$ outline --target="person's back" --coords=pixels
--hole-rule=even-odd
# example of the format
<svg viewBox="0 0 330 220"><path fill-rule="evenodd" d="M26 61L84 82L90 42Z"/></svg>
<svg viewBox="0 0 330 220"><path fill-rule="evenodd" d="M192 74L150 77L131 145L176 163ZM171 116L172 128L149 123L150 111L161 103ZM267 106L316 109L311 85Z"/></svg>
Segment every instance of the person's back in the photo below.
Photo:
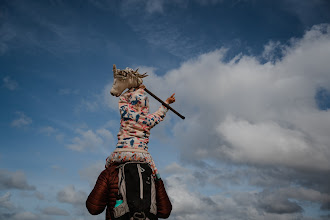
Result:
<svg viewBox="0 0 330 220"><path fill-rule="evenodd" d="M149 141L150 131L154 126L163 120L165 116L167 111L168 111L166 107L162 105L155 113L149 115L149 102L147 94L144 90L144 86L141 85L139 88L132 88L127 91L120 96L118 104L121 118L120 123L120 127L118 135L117 134L118 139L117 148L128 148L148 150L148 145Z"/></svg>
<svg viewBox="0 0 330 220"><path fill-rule="evenodd" d="M93 190L88 197L86 202L86 206L90 214L97 215L103 212L106 207L106 220L111 220L111 213L115 205L116 201L116 197L118 193L118 170L116 169L119 164L114 163L103 171L101 173L98 178ZM162 180L158 179L155 183L156 193L157 215L158 218L168 218L172 210L172 206L167 194Z"/></svg>
<svg viewBox="0 0 330 220"><path fill-rule="evenodd" d="M148 151L148 147L150 132L151 129L160 122L164 120L165 115L168 110L165 106L161 105L155 113L149 114L149 101L146 92L144 91L145 85L141 85L137 88L132 88L120 95L118 104L121 118L119 132L117 136L118 140L116 148L112 154L106 159L106 168L112 163L122 163L130 161L147 162L152 169L154 177L160 177L154 161ZM167 99L165 103L170 104L176 101L173 93L173 95Z"/></svg>

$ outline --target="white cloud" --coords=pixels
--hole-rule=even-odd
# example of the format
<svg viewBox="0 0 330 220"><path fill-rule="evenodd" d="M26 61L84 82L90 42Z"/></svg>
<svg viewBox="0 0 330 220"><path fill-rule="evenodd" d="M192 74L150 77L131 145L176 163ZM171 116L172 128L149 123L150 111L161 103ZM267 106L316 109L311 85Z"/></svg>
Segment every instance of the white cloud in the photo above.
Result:
<svg viewBox="0 0 330 220"><path fill-rule="evenodd" d="M104 128L101 128L95 131L89 129L89 130L84 131L80 129L76 131L80 136L72 139L72 143L67 145L68 148L72 150L81 152L86 151L93 151L97 149L101 150L106 148L112 144L114 146L113 142L114 140L112 133L108 130Z"/></svg>
<svg viewBox="0 0 330 220"><path fill-rule="evenodd" d="M16 90L18 88L18 84L15 80L11 79L11 77L9 76L7 76L3 78L3 87L4 87L12 91ZM1 53L1 48L0 50L0 55Z"/></svg>
<svg viewBox="0 0 330 220"><path fill-rule="evenodd" d="M42 209L41 210L42 213L46 215L51 215L64 216L68 216L70 215L68 211L61 209L57 207L54 207L50 206L52 207L46 207Z"/></svg>
<svg viewBox="0 0 330 220"><path fill-rule="evenodd" d="M281 188L276 191L276 194L281 195L283 195L293 199L297 199L297 200L314 202L321 203L329 203L330 201L330 194L322 193L318 191L301 187L289 187L287 188Z"/></svg>
<svg viewBox="0 0 330 220"><path fill-rule="evenodd" d="M183 167L177 163L175 162L165 167L161 172L164 173L175 174L186 173L190 171L188 169Z"/></svg>
<svg viewBox="0 0 330 220"><path fill-rule="evenodd" d="M106 141L104 142L109 142L113 140L114 139L112 133L108 130L104 128L100 128L102 129L99 129L96 131L98 135L99 135Z"/></svg>
<svg viewBox="0 0 330 220"><path fill-rule="evenodd" d="M75 110L76 112L83 111L95 112L99 110L101 108L107 109L112 111L116 111L118 108L118 97L111 96L110 92L112 85L113 81L112 81L107 84L104 87L99 93L92 94L86 98L82 99L79 105Z"/></svg>
<svg viewBox="0 0 330 220"><path fill-rule="evenodd" d="M45 198L44 194L38 191L29 192L25 191L21 191L23 192L20 192L20 196L24 197L28 197L37 198L39 200L45 200Z"/></svg>
<svg viewBox="0 0 330 220"><path fill-rule="evenodd" d="M34 191L34 195L37 199L41 200L44 200L45 198L44 194L38 191L36 191L35 193Z"/></svg>
<svg viewBox="0 0 330 220"><path fill-rule="evenodd" d="M45 135L55 137L55 139L59 142L63 142L64 139L66 135L60 132L59 129L53 127L48 125L49 126L44 126L40 128L39 127L39 132Z"/></svg>
<svg viewBox="0 0 330 220"><path fill-rule="evenodd" d="M27 126L31 124L32 123L32 119L24 114L23 112L16 112L16 114L17 118L12 121L11 124L12 127L16 127L19 128Z"/></svg>
<svg viewBox="0 0 330 220"><path fill-rule="evenodd" d="M40 216L37 215L33 213L29 212L25 211L27 212L22 212L14 214L12 218L14 220L37 220L41 219Z"/></svg>
<svg viewBox="0 0 330 220"><path fill-rule="evenodd" d="M97 216L91 216L91 215L86 208L86 204L85 203L87 199L88 194L85 192L81 190L76 190L74 186L73 185L69 185L57 193L57 200L62 203L67 203L72 205L73 211L69 211L74 217L74 219L83 219L81 220L88 219L95 219L100 220L104 219L105 212L104 214L104 212L101 214Z"/></svg>
<svg viewBox="0 0 330 220"><path fill-rule="evenodd" d="M254 191L244 192L227 191L211 196L205 196L192 187L191 180L188 175L182 174L178 175L173 175L165 179L166 184L166 188L173 206L173 209L170 218L175 220L192 219L208 219L212 220L237 219L256 219L260 220L265 219L281 219L285 220L294 219L303 219L300 206L298 206L291 202L285 197L276 197L277 193L269 194L259 193ZM268 202L274 201L274 203L271 210L269 206L265 206ZM278 207L274 207L277 203ZM288 201L284 203L283 201Z"/></svg>
<svg viewBox="0 0 330 220"><path fill-rule="evenodd" d="M35 187L28 184L26 178L25 174L21 171L11 172L12 171L2 170L4 169L0 170L0 189L11 189L30 190L35 190Z"/></svg>
<svg viewBox="0 0 330 220"><path fill-rule="evenodd" d="M57 141L62 142L64 139L65 135L63 134L57 134L56 137L55 137Z"/></svg>
<svg viewBox="0 0 330 220"><path fill-rule="evenodd" d="M82 179L84 179L88 181L91 187L93 187L94 186L99 175L105 167L105 161L99 161L95 163L90 165L89 166L84 168L79 171L79 174Z"/></svg>
<svg viewBox="0 0 330 220"><path fill-rule="evenodd" d="M15 208L15 207L11 201L10 202L11 197L11 193L10 192L6 192L3 196L0 196L0 207L2 207L6 209L11 210Z"/></svg>
<svg viewBox="0 0 330 220"><path fill-rule="evenodd" d="M174 218L177 219L187 219L189 216L197 219L198 213L202 216L207 212L211 217L212 215L210 212L211 210L216 208L216 204L210 200L205 199L207 198L196 192L192 192L188 190L186 181L182 180L187 176L183 175L181 176L172 176L166 179L167 187L167 191L172 203L173 207L172 214L177 217L180 216L180 218ZM209 201L211 205L206 202Z"/></svg>
<svg viewBox="0 0 330 220"><path fill-rule="evenodd" d="M118 110L118 97L115 97L110 94L110 91L112 87L113 81L109 82L104 88L102 92L102 97L101 102L107 107L114 111Z"/></svg>
<svg viewBox="0 0 330 220"><path fill-rule="evenodd" d="M64 169L65 168L63 168L59 165L52 165L51 167L53 170L60 171Z"/></svg>
<svg viewBox="0 0 330 220"><path fill-rule="evenodd" d="M76 110L76 111L85 110L89 111L90 112L94 112L98 110L99 110L99 101L97 99L99 98L97 96L87 99L82 99L81 103L80 104Z"/></svg>
<svg viewBox="0 0 330 220"><path fill-rule="evenodd" d="M249 123L248 121L236 119L229 117L218 127L218 131L226 142L230 143L230 146L223 149L219 149L221 153L225 153L230 158L235 161L242 162L277 165L284 165L289 167L322 170L329 171L330 167L330 162L326 154L318 146L310 147L311 144L301 131L284 128L273 122L264 122L256 124Z"/></svg>
<svg viewBox="0 0 330 220"><path fill-rule="evenodd" d="M74 186L72 185L70 185L61 190L57 193L57 198L59 202L72 204L73 205L80 205L85 204L87 198L87 194L85 192L78 190L80 191L76 191Z"/></svg>
<svg viewBox="0 0 330 220"><path fill-rule="evenodd" d="M45 134L49 136L55 133L56 131L56 129L51 126L46 126L41 128L40 127L40 132Z"/></svg>
<svg viewBox="0 0 330 220"><path fill-rule="evenodd" d="M102 145L103 144L103 140L96 134L91 130L86 130L88 131L78 131L78 133L82 136L78 137L75 137L72 141L73 143L66 146L69 148L69 149L77 151L84 151L88 149L95 149Z"/></svg>
<svg viewBox="0 0 330 220"><path fill-rule="evenodd" d="M45 219L41 216L28 211L21 211L23 212L7 213L1 213L0 211L0 219L13 220L38 220Z"/></svg>
<svg viewBox="0 0 330 220"><path fill-rule="evenodd" d="M266 45L264 46L264 50L262 54L262 57L267 60L269 61L273 61L274 62L279 61L279 57L285 52L285 46L283 45L278 41L275 42L271 41Z"/></svg>
<svg viewBox="0 0 330 220"><path fill-rule="evenodd" d="M182 157L193 160L206 158L223 159L230 159L238 163L278 165L301 169L328 170L329 162L325 159L330 157L329 138L327 132L330 128L330 112L318 110L314 97L317 88L322 87L330 90L330 78L328 57L330 57L330 25L319 25L306 32L302 39L291 39L291 45L285 47L285 53L281 60L274 63L260 63L257 58L250 56L238 56L227 63L222 61L227 50L217 50L186 62L178 69L172 70L162 77L146 78L145 81L162 94L170 94L173 89L176 93L176 102L172 106L186 116L186 120L177 122L174 127L174 133L177 139L178 146L182 152ZM272 155L278 153L278 158Z"/></svg>

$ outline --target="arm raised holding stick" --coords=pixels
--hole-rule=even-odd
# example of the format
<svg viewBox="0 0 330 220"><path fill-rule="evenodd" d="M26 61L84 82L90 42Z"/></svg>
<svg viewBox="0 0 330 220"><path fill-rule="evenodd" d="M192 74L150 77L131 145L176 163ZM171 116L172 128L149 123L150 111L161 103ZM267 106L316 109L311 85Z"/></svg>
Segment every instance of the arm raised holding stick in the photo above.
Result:
<svg viewBox="0 0 330 220"><path fill-rule="evenodd" d="M153 97L160 102L169 109L181 118L184 119L185 119L185 117L172 108L169 104L170 104L175 102L175 96L174 98L175 93L170 97L166 100L166 102L163 101L147 89L145 87L145 91ZM169 103L166 103L167 102Z"/></svg>
<svg viewBox="0 0 330 220"><path fill-rule="evenodd" d="M141 86L144 90L158 101L160 102L169 109L180 117L180 118L185 119L185 117L172 108L169 104L171 104L175 102L175 93L172 94L165 102L163 101L158 97L152 93L152 92L145 88L144 84L143 87Z"/></svg>

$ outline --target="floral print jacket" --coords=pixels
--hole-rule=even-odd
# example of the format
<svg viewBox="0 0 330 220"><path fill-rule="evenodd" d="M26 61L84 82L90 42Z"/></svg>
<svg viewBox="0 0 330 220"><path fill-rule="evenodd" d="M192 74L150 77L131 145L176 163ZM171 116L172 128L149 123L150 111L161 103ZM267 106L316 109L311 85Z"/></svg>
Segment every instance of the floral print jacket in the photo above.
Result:
<svg viewBox="0 0 330 220"><path fill-rule="evenodd" d="M132 148L137 149L148 150L147 144L149 143L150 129L163 120L168 110L163 104L155 113L149 115L149 100L145 91L141 88L131 88L119 97L119 108L121 117L120 126L120 130L117 136L118 138L117 148Z"/></svg>

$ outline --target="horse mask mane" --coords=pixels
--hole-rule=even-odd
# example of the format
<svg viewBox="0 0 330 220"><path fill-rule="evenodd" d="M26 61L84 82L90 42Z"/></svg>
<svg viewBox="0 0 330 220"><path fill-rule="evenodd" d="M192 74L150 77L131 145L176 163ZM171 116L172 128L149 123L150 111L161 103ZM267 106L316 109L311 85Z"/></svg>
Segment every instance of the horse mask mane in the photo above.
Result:
<svg viewBox="0 0 330 220"><path fill-rule="evenodd" d="M142 74L138 73L138 69L134 70L128 67L127 68L123 70L117 69L115 63L113 66L113 73L114 81L112 87L110 91L111 95L116 96L116 97L120 96L125 89L128 89L137 87L143 83L143 82L142 78L147 77L146 73Z"/></svg>

